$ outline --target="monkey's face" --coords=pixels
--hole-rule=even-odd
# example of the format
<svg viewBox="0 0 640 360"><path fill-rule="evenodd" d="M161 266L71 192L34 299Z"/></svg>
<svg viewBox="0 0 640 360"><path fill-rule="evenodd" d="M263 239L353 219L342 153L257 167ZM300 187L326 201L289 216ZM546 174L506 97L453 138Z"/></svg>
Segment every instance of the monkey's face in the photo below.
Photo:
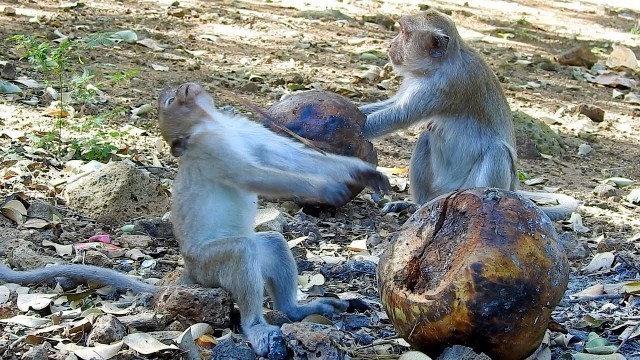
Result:
<svg viewBox="0 0 640 360"><path fill-rule="evenodd" d="M211 118L212 111L214 110L214 103L212 98L200 85L193 83L186 83L174 88L166 89L162 92L158 102L158 107L159 127L162 135L166 142L170 145L172 154L177 157L182 155L186 149L186 145L195 125Z"/></svg>
<svg viewBox="0 0 640 360"><path fill-rule="evenodd" d="M450 36L446 34L447 26L441 26L442 21L450 21L446 18L442 19L442 14L430 12L421 14L404 16L399 19L400 31L390 44L389 49L389 57L392 64L398 73L415 72L427 75L438 68L440 63L447 57L449 48Z"/></svg>

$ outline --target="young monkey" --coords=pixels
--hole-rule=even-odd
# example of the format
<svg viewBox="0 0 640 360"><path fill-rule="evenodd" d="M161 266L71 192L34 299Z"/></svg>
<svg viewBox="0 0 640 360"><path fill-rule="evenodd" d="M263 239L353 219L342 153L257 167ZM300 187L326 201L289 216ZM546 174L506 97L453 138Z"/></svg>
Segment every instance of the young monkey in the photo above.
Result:
<svg viewBox="0 0 640 360"><path fill-rule="evenodd" d="M297 304L297 273L295 261L284 237L276 232L254 232L253 224L257 209L258 193L274 197L299 196L329 203L342 203L349 195L348 184L359 183L370 186L377 191L389 190L388 179L370 164L356 158L321 153L307 148L300 143L272 132L263 126L245 118L227 114L216 109L212 98L199 84L187 83L163 93L159 101L160 129L173 154L180 157L179 171L173 184L172 224L185 262L184 276L189 280L207 286L220 286L230 291L239 306L243 331L259 355L266 355L272 335L279 333L279 328L266 323L262 313L263 293L265 286L277 310L283 311L292 320L299 320L312 313L329 313L346 310L347 304L341 300L324 298L303 305Z"/></svg>
<svg viewBox="0 0 640 360"><path fill-rule="evenodd" d="M385 101L364 105L359 108L367 117L363 132L365 137L370 139L384 135L422 121L426 122L426 128L420 135L413 152L410 167L410 180L413 200L421 205L440 195L454 190L477 187L495 187L515 191L519 182L516 167L515 137L511 112L498 79L478 52L464 42L451 19L438 11L430 10L419 14L402 16L399 20L400 32L391 42L388 52L394 70L405 78L395 95ZM519 191L527 198L558 202L558 205L541 208L553 220L565 217L578 207L579 202L568 195ZM411 203L393 202L386 205L382 212L398 212L408 207Z"/></svg>
<svg viewBox="0 0 640 360"><path fill-rule="evenodd" d="M343 203L350 194L348 184L359 183L383 192L389 190L389 181L370 164L355 158L319 153L287 138L277 135L264 127L245 118L230 115L216 110L212 97L198 84L185 84L162 92L158 105L160 130L173 155L180 157L179 171L173 185L172 223L184 262L184 272L180 282L184 284L196 283L208 287L223 287L231 293L239 306L243 331L258 355L264 356L272 349L278 349L280 329L266 323L262 313L263 295L265 287L277 308L295 322L313 313L329 313L346 310L347 303L333 298L319 299L303 305L297 303L297 271L295 261L284 237L276 232L254 232L254 219L257 211L258 193L275 197L298 196L330 203ZM137 280L117 271L88 265L63 265L25 271L15 271L0 264L0 281L20 283L38 283L60 278L76 281L92 281L112 285L118 289L155 293L159 287Z"/></svg>

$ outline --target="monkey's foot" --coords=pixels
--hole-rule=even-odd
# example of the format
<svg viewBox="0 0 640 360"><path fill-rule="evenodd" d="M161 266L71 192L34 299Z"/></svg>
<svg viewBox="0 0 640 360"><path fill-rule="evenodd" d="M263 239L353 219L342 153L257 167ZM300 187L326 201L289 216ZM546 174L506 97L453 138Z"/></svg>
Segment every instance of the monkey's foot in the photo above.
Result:
<svg viewBox="0 0 640 360"><path fill-rule="evenodd" d="M307 304L295 306L291 309L282 309L291 320L296 321L301 320L307 316L313 314L329 314L346 311L348 306L348 302L333 298L322 298L313 301Z"/></svg>
<svg viewBox="0 0 640 360"><path fill-rule="evenodd" d="M414 212L417 208L417 204L411 202L405 201L398 201L394 202L390 202L385 205L381 211L384 215L385 214L393 212L398 213L404 210L409 210L409 212Z"/></svg>
<svg viewBox="0 0 640 360"><path fill-rule="evenodd" d="M279 327L266 324L257 324L250 327L244 331L245 335L251 344L255 353L260 356L266 356L270 359L279 360L286 360L287 350L283 335Z"/></svg>

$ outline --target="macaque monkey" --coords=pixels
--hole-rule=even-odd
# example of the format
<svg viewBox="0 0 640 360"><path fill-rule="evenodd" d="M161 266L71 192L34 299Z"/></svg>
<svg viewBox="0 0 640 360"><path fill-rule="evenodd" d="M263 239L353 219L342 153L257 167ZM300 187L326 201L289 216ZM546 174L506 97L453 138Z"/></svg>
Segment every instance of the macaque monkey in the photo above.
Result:
<svg viewBox="0 0 640 360"><path fill-rule="evenodd" d="M435 10L430 10L418 14L402 16L399 20L400 32L390 43L388 54L394 70L404 78L398 92L389 99L380 102L364 105L359 108L367 117L363 133L369 140L423 121L426 127L419 137L413 152L410 165L410 181L413 199L417 204L422 205L440 195L454 190L478 187L494 187L516 191L519 181L516 166L516 154L514 128L510 109L498 79L478 52L465 43L458 33L455 25L449 17ZM567 195L521 191L522 195L530 198L557 202L557 205L541 208L551 219L563 218L577 208L579 202ZM398 212L410 206L405 202L393 202L386 205L382 212Z"/></svg>
<svg viewBox="0 0 640 360"><path fill-rule="evenodd" d="M388 179L371 164L356 158L328 154L324 155L293 140L277 135L261 125L244 118L217 111L211 96L198 84L188 83L163 92L158 103L159 127L174 156L181 158L178 173L173 184L172 223L184 262L184 271L180 283L195 283L208 287L223 287L231 293L239 307L243 332L258 355L265 356L280 334L279 327L268 325L262 314L263 296L265 287L276 308L295 321L314 313L329 313L346 310L348 303L334 298L321 298L305 304L297 304L297 270L293 256L284 237L276 232L255 232L253 223L257 211L258 193L274 197L298 196L330 203L341 203L351 194L347 185L356 183L371 186L374 190L383 192L389 189ZM8 282L29 283L48 281L56 277L90 280L140 292L157 292L159 287L139 281L113 270L83 265L62 265L27 271L15 271L0 265L0 279Z"/></svg>

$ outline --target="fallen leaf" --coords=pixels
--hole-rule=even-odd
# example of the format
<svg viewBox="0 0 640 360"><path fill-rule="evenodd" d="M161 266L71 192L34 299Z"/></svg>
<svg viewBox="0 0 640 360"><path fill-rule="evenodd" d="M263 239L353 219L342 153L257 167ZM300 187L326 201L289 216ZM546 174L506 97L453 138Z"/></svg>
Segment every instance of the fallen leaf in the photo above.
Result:
<svg viewBox="0 0 640 360"><path fill-rule="evenodd" d="M47 247L54 247L56 251L57 254L62 256L67 255L72 255L73 253L73 247L71 244L65 245L55 243L49 240L43 240L42 242L42 246Z"/></svg>
<svg viewBox="0 0 640 360"><path fill-rule="evenodd" d="M609 270L613 264L614 260L615 260L615 256L613 252L605 252L601 253L597 253L586 267L581 270L588 274L604 270Z"/></svg>
<svg viewBox="0 0 640 360"><path fill-rule="evenodd" d="M0 304L4 304L5 303L9 300L11 291L9 289L7 286L2 285L1 287L0 285Z"/></svg>
<svg viewBox="0 0 640 360"><path fill-rule="evenodd" d="M347 247L348 250L358 252L367 250L366 241L366 239L361 239L359 240L355 240L350 243Z"/></svg>
<svg viewBox="0 0 640 360"><path fill-rule="evenodd" d="M0 93L5 94L18 93L22 93L22 90L16 85L6 81L0 81Z"/></svg>
<svg viewBox="0 0 640 360"><path fill-rule="evenodd" d="M31 218L26 221L23 225L25 228L38 229L42 229L50 225L50 222L46 220L38 218Z"/></svg>
<svg viewBox="0 0 640 360"><path fill-rule="evenodd" d="M325 279L323 275L321 274L304 274L298 276L298 283L302 288L303 289L308 289L313 286L316 285L322 285L325 283Z"/></svg>
<svg viewBox="0 0 640 360"><path fill-rule="evenodd" d="M22 325L31 328L36 328L50 323L51 320L43 318L32 316L18 315L13 317L5 319L0 319L0 322L15 324Z"/></svg>
<svg viewBox="0 0 640 360"><path fill-rule="evenodd" d="M36 293L32 294L19 294L17 297L17 306L21 311L25 312L29 310L30 308L34 310L41 310L47 307L52 303L52 299L59 296L58 294L47 294Z"/></svg>
<svg viewBox="0 0 640 360"><path fill-rule="evenodd" d="M111 243L110 236L107 234L97 234L99 235L94 235L87 239L88 242L101 242L106 244L110 244Z"/></svg>
<svg viewBox="0 0 640 360"><path fill-rule="evenodd" d="M124 31L119 31L112 34L109 38L113 41L117 43L122 41L127 42L132 42L130 43L136 42L138 38L136 33L134 31L130 30L122 30Z"/></svg>
<svg viewBox="0 0 640 360"><path fill-rule="evenodd" d="M603 184L612 184L616 186L621 188L624 187L634 184L636 182L633 180L621 177L611 177L603 180L602 181Z"/></svg>
<svg viewBox="0 0 640 360"><path fill-rule="evenodd" d="M155 64L151 64L151 66L154 70L159 71L165 71L163 72L169 71L169 67L161 65Z"/></svg>
<svg viewBox="0 0 640 360"><path fill-rule="evenodd" d="M571 295L572 298L579 298L595 296L600 295L604 293L604 285L602 284L597 284L589 287L575 294Z"/></svg>
<svg viewBox="0 0 640 360"><path fill-rule="evenodd" d="M18 224L22 225L27 214L27 211L24 205L18 200L11 200L6 203L0 208L0 212L6 217L12 220Z"/></svg>
<svg viewBox="0 0 640 360"><path fill-rule="evenodd" d="M92 347L86 347L79 349L73 350L73 353L78 357L84 360L100 359L103 360L109 359L115 357L121 349L124 343L123 341L119 341L112 344L106 345L100 345Z"/></svg>
<svg viewBox="0 0 640 360"><path fill-rule="evenodd" d="M174 345L166 345L154 338L150 335L146 333L133 333L135 334L130 334L124 337L123 342L132 349L136 351L146 355L154 353L165 350L178 350L179 348Z"/></svg>
<svg viewBox="0 0 640 360"><path fill-rule="evenodd" d="M135 43L142 45L151 49L154 51L163 51L165 47L160 46L159 42L149 38L145 38L147 39L140 40Z"/></svg>

